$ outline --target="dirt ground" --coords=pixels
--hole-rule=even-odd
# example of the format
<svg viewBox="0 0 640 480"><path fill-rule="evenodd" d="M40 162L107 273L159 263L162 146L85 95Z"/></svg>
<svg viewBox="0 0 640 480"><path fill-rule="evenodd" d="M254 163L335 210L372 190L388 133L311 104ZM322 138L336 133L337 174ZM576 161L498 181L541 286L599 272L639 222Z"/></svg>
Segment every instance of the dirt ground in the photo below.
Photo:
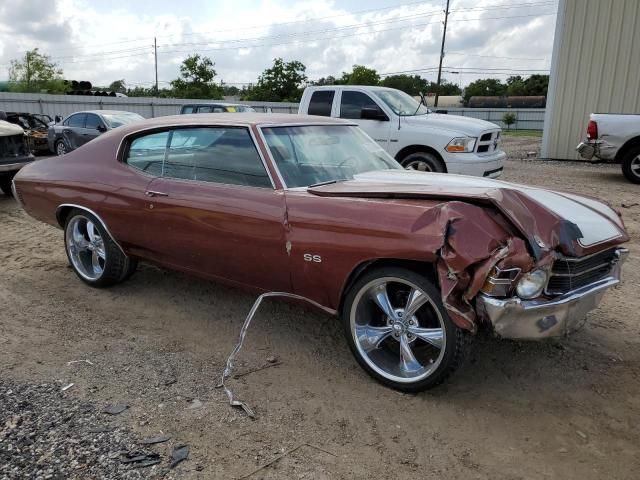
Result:
<svg viewBox="0 0 640 480"><path fill-rule="evenodd" d="M467 362L443 387L418 395L401 394L376 384L355 364L336 320L328 315L272 301L265 303L254 320L235 372L246 375L228 381L236 394L256 410L257 420L229 407L222 391L214 388L254 297L243 292L143 265L129 282L106 290L93 290L79 281L67 265L60 231L27 217L12 199L0 195L0 373L5 382L75 384L64 394L98 406L125 401L131 408L110 420L141 437L163 433L190 447L190 457L173 471L177 478L313 478L566 479L637 479L640 468L640 296L640 189L624 180L619 167L540 161L526 155L540 148L538 138L506 138L505 149L511 154L502 179L602 197L621 211L632 238L624 285L607 294L601 307L590 314L588 326L567 340L539 343L522 343L479 337ZM91 364L66 362L89 359ZM158 447L164 455L170 445ZM0 432L5 422L0 411ZM271 368L250 372L268 364Z"/></svg>

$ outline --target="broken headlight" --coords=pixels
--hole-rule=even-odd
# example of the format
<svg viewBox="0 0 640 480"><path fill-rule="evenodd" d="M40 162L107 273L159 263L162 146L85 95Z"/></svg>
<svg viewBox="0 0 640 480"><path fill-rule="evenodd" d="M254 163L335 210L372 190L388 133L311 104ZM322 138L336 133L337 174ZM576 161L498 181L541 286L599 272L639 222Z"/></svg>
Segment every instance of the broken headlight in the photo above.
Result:
<svg viewBox="0 0 640 480"><path fill-rule="evenodd" d="M523 299L530 299L535 298L541 295L545 288L548 280L548 275L546 271L541 269L537 269L523 275L521 279L520 279L516 288L516 292L519 297Z"/></svg>

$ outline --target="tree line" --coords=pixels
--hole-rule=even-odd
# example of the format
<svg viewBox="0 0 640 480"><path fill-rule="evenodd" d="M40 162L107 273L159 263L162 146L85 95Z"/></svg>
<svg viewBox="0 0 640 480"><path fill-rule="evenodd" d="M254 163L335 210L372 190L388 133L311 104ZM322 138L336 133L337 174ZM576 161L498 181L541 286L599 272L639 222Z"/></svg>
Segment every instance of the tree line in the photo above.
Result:
<svg viewBox="0 0 640 480"><path fill-rule="evenodd" d="M216 80L217 74L213 60L208 57L192 53L180 64L179 77L169 82L169 87L157 88L128 85L124 79L116 80L101 88L135 97L153 97L204 99L221 99L226 96L234 96L246 101L296 102L300 100L304 87L308 85L362 85L381 86L399 89L413 96L436 93L438 87L436 83L425 79L418 75L398 74L382 76L374 69L361 65L353 65L352 70L336 77L332 76L323 77L317 80L309 80L305 65L298 60L288 61L279 58L273 59L273 65L262 72L255 83L239 88ZM68 88L61 68L36 48L28 52L20 59L12 60L9 72L9 91L28 92L66 93ZM526 78L511 75L504 83L498 79L480 79L470 83L463 90L457 85L446 80L442 81L439 90L441 96L462 95L465 105L471 96L546 95L548 86L548 75L532 75Z"/></svg>

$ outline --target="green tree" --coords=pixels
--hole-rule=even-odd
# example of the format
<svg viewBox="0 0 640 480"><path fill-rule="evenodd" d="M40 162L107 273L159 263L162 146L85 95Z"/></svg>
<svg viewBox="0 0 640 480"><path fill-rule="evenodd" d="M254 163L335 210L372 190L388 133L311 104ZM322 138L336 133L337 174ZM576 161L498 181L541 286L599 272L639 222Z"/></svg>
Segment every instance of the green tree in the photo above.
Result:
<svg viewBox="0 0 640 480"><path fill-rule="evenodd" d="M353 65L352 72L343 72L342 77L338 83L350 85L364 85L375 86L380 83L380 77L376 70L360 65Z"/></svg>
<svg viewBox="0 0 640 480"><path fill-rule="evenodd" d="M549 79L549 75L544 75L536 74L532 75L525 80L526 91L526 95L537 96L545 96L547 95Z"/></svg>
<svg viewBox="0 0 640 480"><path fill-rule="evenodd" d="M464 104L466 105L472 96L504 96L507 91L507 86L498 79L479 79L469 84L464 90L463 96Z"/></svg>
<svg viewBox="0 0 640 480"><path fill-rule="evenodd" d="M108 90L119 93L123 93L123 94L127 92L127 89L126 84L124 79L120 79L112 82L111 83L108 88Z"/></svg>
<svg viewBox="0 0 640 480"><path fill-rule="evenodd" d="M188 56L182 63L180 67L180 77L170 82L174 95L179 98L221 99L223 95L223 91L222 87L214 82L216 74L214 67L214 63L210 58L196 54Z"/></svg>
<svg viewBox="0 0 640 480"><path fill-rule="evenodd" d="M313 85L321 86L328 85L335 85L339 84L339 80L337 79L333 76L330 75L326 77L321 77L321 78L313 82L312 81Z"/></svg>
<svg viewBox="0 0 640 480"><path fill-rule="evenodd" d="M238 96L240 92L240 90L238 87L230 85L223 85L223 92L224 96Z"/></svg>
<svg viewBox="0 0 640 480"><path fill-rule="evenodd" d="M49 56L44 54L40 53L38 47L34 49L26 52L23 58L19 59L15 59L11 61L9 71L9 90L15 92L34 92L63 93L67 90L62 77L62 69L58 65L51 61Z"/></svg>
<svg viewBox="0 0 640 480"><path fill-rule="evenodd" d="M413 75L399 74L397 75L391 75L384 78L379 84L383 86L400 90L412 96L417 96L421 92L425 94L428 92L427 86L429 82L418 75Z"/></svg>
<svg viewBox="0 0 640 480"><path fill-rule="evenodd" d="M511 125L512 125L517 121L517 117L516 114L511 112L508 112L504 114L502 118L502 122L506 125L508 130L510 130Z"/></svg>
<svg viewBox="0 0 640 480"><path fill-rule="evenodd" d="M275 101L296 102L300 100L302 93L303 87L308 78L305 73L306 68L301 62L297 61L284 62L283 58L275 58L272 67L265 70L260 76L256 85L247 87L247 88L242 98L247 100L262 101Z"/></svg>

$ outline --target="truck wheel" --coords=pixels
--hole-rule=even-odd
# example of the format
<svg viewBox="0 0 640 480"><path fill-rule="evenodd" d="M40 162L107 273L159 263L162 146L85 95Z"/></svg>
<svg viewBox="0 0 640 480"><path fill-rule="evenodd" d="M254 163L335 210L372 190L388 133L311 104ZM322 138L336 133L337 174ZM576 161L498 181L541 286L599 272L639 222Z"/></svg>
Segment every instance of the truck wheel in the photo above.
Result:
<svg viewBox="0 0 640 480"><path fill-rule="evenodd" d="M67 149L65 144L63 140L58 140L55 144L55 151L56 155L61 156L65 154Z"/></svg>
<svg viewBox="0 0 640 480"><path fill-rule="evenodd" d="M407 169L430 172L442 173L446 173L446 168L442 160L432 153L428 152L418 152L406 156L400 163Z"/></svg>
<svg viewBox="0 0 640 480"><path fill-rule="evenodd" d="M82 210L76 209L71 211L65 224L64 234L66 251L69 262L77 275L82 281L93 287L107 287L123 281L131 275L135 269L137 262L124 254L102 226L101 222L91 214Z"/></svg>
<svg viewBox="0 0 640 480"><path fill-rule="evenodd" d="M3 177L0 177L0 190L7 196L11 197L13 196L11 188L11 184L12 178L11 176L7 176Z"/></svg>
<svg viewBox="0 0 640 480"><path fill-rule="evenodd" d="M348 343L357 361L369 375L385 385L405 392L418 392L438 385L457 369L463 358L469 334L455 325L449 317L442 303L438 289L425 277L405 268L385 267L368 272L358 279L345 298L341 316Z"/></svg>
<svg viewBox="0 0 640 480"><path fill-rule="evenodd" d="M625 155L622 160L622 171L625 177L631 182L636 184L640 184L640 146L636 146L638 147L631 148Z"/></svg>

